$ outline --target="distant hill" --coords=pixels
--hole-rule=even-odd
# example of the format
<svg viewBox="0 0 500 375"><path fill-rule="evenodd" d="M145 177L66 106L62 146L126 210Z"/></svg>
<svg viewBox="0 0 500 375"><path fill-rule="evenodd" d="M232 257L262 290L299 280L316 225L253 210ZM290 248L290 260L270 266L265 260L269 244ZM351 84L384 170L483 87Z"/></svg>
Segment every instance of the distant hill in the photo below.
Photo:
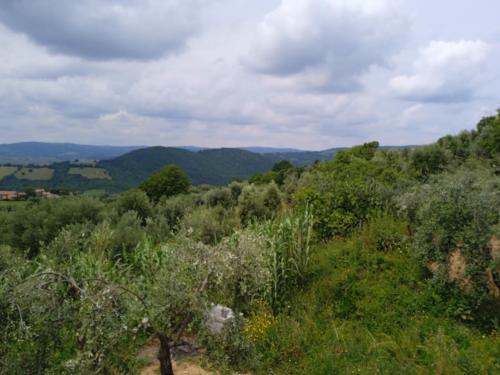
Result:
<svg viewBox="0 0 500 375"><path fill-rule="evenodd" d="M21 143L4 144L0 144L0 164L5 164L10 163L14 164L35 165L43 165L60 162L79 160L85 161L94 160L105 160L112 159L138 149L149 148L148 146L107 146L85 145L69 143L19 142ZM243 147L239 149L259 154L267 155L274 154L279 158L281 154L296 153L295 158L300 161L299 164L307 164L311 157L300 155L303 153L309 154L309 152L291 148L259 147ZM190 145L185 146L171 147L173 148L182 149L194 152L209 150L214 149Z"/></svg>
<svg viewBox="0 0 500 375"><path fill-rule="evenodd" d="M269 170L274 165L274 160L261 155L238 149L211 149L194 152L179 148L163 147L152 147L134 151L114 159L101 162L97 165L108 171L113 180L119 181L120 188L138 184L150 175L165 165L170 164L175 164L181 167L189 176L194 184L208 184L219 185L226 184L234 178L247 178L255 174Z"/></svg>
<svg viewBox="0 0 500 375"><path fill-rule="evenodd" d="M54 162L71 161L76 159L81 160L98 160L111 159L137 149L145 147L143 146L105 146L83 145L67 143L22 142L20 143L4 144L0 144L0 164L10 163L15 164L34 164L38 165L49 164Z"/></svg>
<svg viewBox="0 0 500 375"><path fill-rule="evenodd" d="M281 152L268 153L266 156L278 161L281 160L287 160L294 164L298 166L302 166L314 164L317 161L331 160L337 152L342 150L344 148L334 148L329 150L319 151L303 151Z"/></svg>
<svg viewBox="0 0 500 375"><path fill-rule="evenodd" d="M288 160L298 166L311 165L317 161L330 160L343 148L337 148L321 151L303 151L292 149L284 149L252 147L256 152L232 148L204 149L189 145L185 148L165 147L160 146L143 148L136 146L125 147L103 146L90 146L70 144L20 143L9 145L0 145L0 190L24 190L30 187L43 187L51 189L65 189L75 191L81 191L98 189L113 192L121 191L137 186L146 178L167 164L176 164L186 171L194 184L224 185L236 178L246 179L256 174L268 171L277 161ZM50 159L57 162L50 163Z"/></svg>
<svg viewBox="0 0 500 375"><path fill-rule="evenodd" d="M263 154L284 153L294 153L303 152L303 150L296 149L292 148L287 148L265 147L241 147L240 149L256 153Z"/></svg>
<svg viewBox="0 0 500 375"><path fill-rule="evenodd" d="M23 190L29 187L39 186L49 188L59 188L71 190L82 190L101 189L112 192L121 191L138 185L151 174L168 164L177 164L189 175L194 185L203 184L221 185L229 183L233 178L245 179L256 174L269 170L275 164L275 159L240 149L213 149L194 152L179 148L163 147L150 147L133 151L113 159L101 161L91 165L84 165L67 162L54 163L44 168L40 168L35 165L6 169L0 175L0 190Z"/></svg>

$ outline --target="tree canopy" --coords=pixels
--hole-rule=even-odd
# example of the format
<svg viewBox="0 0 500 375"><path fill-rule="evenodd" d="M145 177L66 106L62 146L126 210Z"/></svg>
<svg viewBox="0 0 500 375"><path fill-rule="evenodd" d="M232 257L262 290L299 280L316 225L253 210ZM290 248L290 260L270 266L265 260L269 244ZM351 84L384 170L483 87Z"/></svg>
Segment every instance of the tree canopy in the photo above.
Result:
<svg viewBox="0 0 500 375"><path fill-rule="evenodd" d="M164 196L169 197L188 192L191 182L186 173L179 167L175 165L168 165L152 175L140 185L140 189L146 192L146 193L152 200L157 201Z"/></svg>

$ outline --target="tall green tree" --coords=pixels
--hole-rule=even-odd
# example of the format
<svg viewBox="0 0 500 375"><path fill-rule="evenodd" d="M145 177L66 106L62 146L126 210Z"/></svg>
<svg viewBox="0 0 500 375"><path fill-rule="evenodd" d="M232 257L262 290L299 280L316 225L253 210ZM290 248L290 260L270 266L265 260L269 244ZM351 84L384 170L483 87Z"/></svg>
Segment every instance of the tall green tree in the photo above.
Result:
<svg viewBox="0 0 500 375"><path fill-rule="evenodd" d="M160 198L164 196L169 197L188 192L191 182L186 173L179 167L175 165L167 165L158 172L152 175L140 185L140 189L146 192L150 199L154 201L159 201Z"/></svg>

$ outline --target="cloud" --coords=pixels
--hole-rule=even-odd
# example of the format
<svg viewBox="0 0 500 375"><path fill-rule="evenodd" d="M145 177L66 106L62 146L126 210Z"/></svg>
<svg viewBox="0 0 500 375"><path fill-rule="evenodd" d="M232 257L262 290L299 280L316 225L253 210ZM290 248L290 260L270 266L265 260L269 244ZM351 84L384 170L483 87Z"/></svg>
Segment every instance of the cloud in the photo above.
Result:
<svg viewBox="0 0 500 375"><path fill-rule="evenodd" d="M481 41L463 41L433 41L426 47L420 50L417 58L413 65L412 73L394 77L389 83L391 91L398 97L406 100L428 102L458 102L470 100L474 96L483 76L483 68L491 46Z"/></svg>
<svg viewBox="0 0 500 375"><path fill-rule="evenodd" d="M404 43L408 30L408 20L395 0L284 0L278 8L267 15L258 27L255 40L247 56L243 57L243 63L254 72L280 77L299 77L304 86L326 91L343 92L356 90L360 87L359 78L374 65L384 65L392 54Z"/></svg>
<svg viewBox="0 0 500 375"><path fill-rule="evenodd" d="M0 4L0 21L12 30L26 34L30 39L54 52L94 60L125 59L145 60L158 58L166 54L177 52L185 46L187 40L198 31L201 0L55 0L2 0Z"/></svg>

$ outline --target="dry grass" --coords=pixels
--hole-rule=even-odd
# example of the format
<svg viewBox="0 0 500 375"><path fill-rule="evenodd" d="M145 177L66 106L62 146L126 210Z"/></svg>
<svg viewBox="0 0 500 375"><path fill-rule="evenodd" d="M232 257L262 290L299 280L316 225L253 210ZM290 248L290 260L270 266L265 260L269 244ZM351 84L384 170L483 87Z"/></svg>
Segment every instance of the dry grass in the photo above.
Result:
<svg viewBox="0 0 500 375"><path fill-rule="evenodd" d="M467 262L460 249L457 249L451 253L448 260L448 274L449 280L456 282L460 286L464 292L472 292L472 284L470 278L466 275L467 267Z"/></svg>

